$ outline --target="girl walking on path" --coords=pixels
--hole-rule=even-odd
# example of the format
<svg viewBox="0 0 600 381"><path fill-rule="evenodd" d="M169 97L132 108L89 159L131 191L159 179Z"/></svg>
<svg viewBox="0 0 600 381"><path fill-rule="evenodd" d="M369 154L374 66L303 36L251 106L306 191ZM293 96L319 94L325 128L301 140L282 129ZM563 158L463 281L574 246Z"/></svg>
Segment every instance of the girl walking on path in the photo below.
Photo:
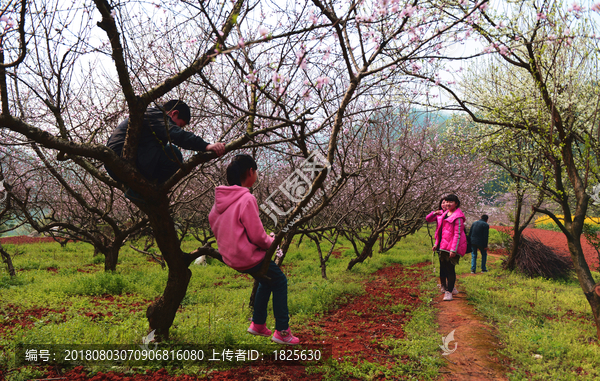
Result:
<svg viewBox="0 0 600 381"><path fill-rule="evenodd" d="M451 194L443 198L442 203L442 210L433 211L425 218L429 222L437 221L437 226L435 234L436 240L433 250L438 252L440 263L440 277L441 287L444 292L444 296L443 300L448 301L452 300L452 294L459 293L455 288L456 277L455 266L459 263L460 257L465 255L467 246L467 240L465 232L465 217L463 213L460 209L460 201L456 195ZM443 210L444 202L447 210Z"/></svg>
<svg viewBox="0 0 600 381"><path fill-rule="evenodd" d="M230 186L218 186L215 190L215 203L209 215L209 222L216 238L219 251L227 265L238 271L253 276L259 283L255 297L252 322L247 331L254 335L271 336L272 332L266 325L268 300L273 293L273 309L276 325L272 339L275 343L294 345L299 343L299 339L291 334L289 327L289 317L287 301L287 277L275 263L271 260L266 276L270 279L254 276L259 272L267 250L273 242L273 238L266 233L259 217L259 211L256 199L249 190L258 178L256 161L249 155L236 155L227 168L227 180Z"/></svg>
<svg viewBox="0 0 600 381"><path fill-rule="evenodd" d="M433 211L428 215L426 216L426 220L428 223L436 221L437 227L441 226L443 218L442 214L447 211L447 206L446 201L442 198L440 201L437 211ZM443 285L445 282L443 279L442 275L441 262L439 265L439 276L440 282L438 286L441 292L445 293L446 290ZM432 250L435 251L438 244L438 229L436 228L434 235L434 244ZM455 286L451 293L456 294L459 292L458 291Z"/></svg>

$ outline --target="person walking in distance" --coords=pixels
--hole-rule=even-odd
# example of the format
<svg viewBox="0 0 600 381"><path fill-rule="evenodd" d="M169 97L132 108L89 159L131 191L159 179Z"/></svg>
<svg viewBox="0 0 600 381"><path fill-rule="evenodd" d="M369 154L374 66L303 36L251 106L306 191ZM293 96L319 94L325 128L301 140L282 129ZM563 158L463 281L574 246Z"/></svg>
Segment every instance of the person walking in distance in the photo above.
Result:
<svg viewBox="0 0 600 381"><path fill-rule="evenodd" d="M477 249L481 252L481 272L487 272L486 262L487 258L487 251L489 235L488 215L482 215L480 220L474 222L469 231L469 235L472 249L471 266L471 273L476 274L477 256Z"/></svg>

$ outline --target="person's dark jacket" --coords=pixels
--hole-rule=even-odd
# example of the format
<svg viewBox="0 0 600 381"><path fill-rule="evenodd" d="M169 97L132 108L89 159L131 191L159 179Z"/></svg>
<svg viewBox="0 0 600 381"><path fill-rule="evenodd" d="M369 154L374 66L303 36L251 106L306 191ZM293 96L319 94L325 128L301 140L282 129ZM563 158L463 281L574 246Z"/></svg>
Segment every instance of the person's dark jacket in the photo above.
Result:
<svg viewBox="0 0 600 381"><path fill-rule="evenodd" d="M162 152L169 141L173 144L184 149L199 151L205 151L208 144L200 137L190 132L185 131L175 124L170 117L157 108L149 108L145 114L138 146L137 155L137 165L138 169L146 178L150 178L159 161ZM129 119L129 118L120 123L114 131L108 141L107 146L113 150L117 155L121 156L125 140Z"/></svg>
<svg viewBox="0 0 600 381"><path fill-rule="evenodd" d="M488 223L480 219L480 220L474 222L470 229L469 234L471 241L471 245L475 245L481 248L488 248L489 231L489 227Z"/></svg>

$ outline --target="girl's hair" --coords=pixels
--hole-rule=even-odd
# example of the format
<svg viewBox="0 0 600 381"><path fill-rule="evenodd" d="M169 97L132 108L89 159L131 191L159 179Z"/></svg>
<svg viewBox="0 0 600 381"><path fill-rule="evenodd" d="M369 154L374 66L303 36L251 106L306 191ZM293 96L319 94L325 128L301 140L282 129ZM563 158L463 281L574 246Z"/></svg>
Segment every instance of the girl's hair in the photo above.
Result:
<svg viewBox="0 0 600 381"><path fill-rule="evenodd" d="M439 201L438 210L441 210L442 208L442 203L444 200L444 198L443 198Z"/></svg>
<svg viewBox="0 0 600 381"><path fill-rule="evenodd" d="M241 186L241 183L246 179L248 170L251 169L257 170L257 165L254 159L250 155L244 154L237 154L228 166L226 171L227 177L227 181L229 185L236 185Z"/></svg>
<svg viewBox="0 0 600 381"><path fill-rule="evenodd" d="M450 194L446 196L441 200L444 200L448 202L452 202L452 201L456 202L456 206L457 208L460 207L460 202L457 196L453 194Z"/></svg>

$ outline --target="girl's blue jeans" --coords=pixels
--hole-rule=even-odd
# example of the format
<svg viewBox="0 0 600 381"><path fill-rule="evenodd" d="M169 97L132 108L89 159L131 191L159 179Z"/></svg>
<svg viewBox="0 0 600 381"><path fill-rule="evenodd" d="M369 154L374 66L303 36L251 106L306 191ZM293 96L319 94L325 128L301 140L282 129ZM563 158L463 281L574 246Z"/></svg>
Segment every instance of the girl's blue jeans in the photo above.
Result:
<svg viewBox="0 0 600 381"><path fill-rule="evenodd" d="M273 260L271 261L266 275L270 280L263 278L255 277L255 273L259 271L262 265L262 262L250 269L241 272L246 273L254 277L259 283L254 301L253 322L256 324L265 324L267 317L267 309L270 296L273 294L273 311L276 324L275 329L280 331L289 329L289 316L287 300L287 279L285 275Z"/></svg>

